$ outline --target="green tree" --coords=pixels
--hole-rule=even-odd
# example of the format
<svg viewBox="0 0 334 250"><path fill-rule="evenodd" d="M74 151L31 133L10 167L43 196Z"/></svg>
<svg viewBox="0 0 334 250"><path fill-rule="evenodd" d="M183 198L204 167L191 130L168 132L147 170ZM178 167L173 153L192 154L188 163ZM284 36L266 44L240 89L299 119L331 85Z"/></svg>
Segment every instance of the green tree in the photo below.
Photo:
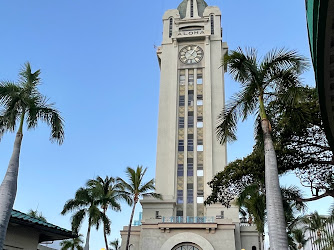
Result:
<svg viewBox="0 0 334 250"><path fill-rule="evenodd" d="M307 241L304 236L304 233L302 229L295 229L293 230L292 231L293 239L297 244L296 249L301 249L306 245Z"/></svg>
<svg viewBox="0 0 334 250"><path fill-rule="evenodd" d="M121 249L121 245L119 241L119 239L115 239L114 241L110 242L110 247L114 248L112 249L115 250L120 250Z"/></svg>
<svg viewBox="0 0 334 250"><path fill-rule="evenodd" d="M145 196L151 196L158 199L162 199L161 195L154 192L155 188L154 183L154 179L149 180L151 181L146 182L145 183L143 179L147 170L147 168L143 169L143 167L138 165L136 169L132 169L131 167L127 167L126 172L127 178L128 176L128 181L123 180L122 178L118 178L121 184L122 184L127 195L131 197L133 202L133 206L128 229L128 233L126 246L126 250L129 250L131 227L134 214L136 205L139 200L140 197Z"/></svg>
<svg viewBox="0 0 334 250"><path fill-rule="evenodd" d="M334 197L334 186L332 158L333 154L327 142L321 118L316 88L300 87L298 91L300 97L295 99L293 107L277 100L270 102L267 106L268 116L273 127L272 132L274 142L275 150L277 154L278 172L280 174L293 171L299 178L303 186L308 187L312 193L311 197L302 197L298 192L295 194L290 192L288 199L294 199L300 202L304 202L316 200L328 196ZM256 143L251 154L242 159L238 159L228 164L225 169L217 174L210 183L212 190L212 194L207 198L206 203L219 202L228 207L230 202L243 191L246 186L261 182L263 184L265 176L263 141L261 134L260 119L258 119L258 126L256 130Z"/></svg>
<svg viewBox="0 0 334 250"><path fill-rule="evenodd" d="M232 101L220 114L218 120L218 125L216 129L217 136L220 143L236 140L236 126L239 118L245 120L248 116L257 112L261 119L261 124L265 153L265 178L267 199L266 200L269 232L271 248L275 250L282 249L288 249L288 245L282 200L279 184L276 155L271 135L271 126L267 116L266 106L268 102L276 99L283 100L287 103L294 99L296 92L296 87L300 85L299 78L300 74L305 70L308 64L305 58L299 55L294 51L288 51L283 49L270 51L260 62L255 49L248 49L244 52L240 47L236 50L231 52L224 57L223 64L228 67L228 70L233 79L241 84L241 91L234 97Z"/></svg>
<svg viewBox="0 0 334 250"><path fill-rule="evenodd" d="M96 203L101 206L104 216L107 217L106 213L109 207L115 211L121 211L121 206L119 202L122 200L126 201L131 207L132 203L132 198L125 192L123 187L121 183L115 180L115 178L106 176L104 179L99 176L96 179L88 180L87 185L92 191L96 200ZM108 246L107 235L109 235L111 230L110 227L110 223L106 223L103 227L104 238L106 246L106 250L108 250Z"/></svg>
<svg viewBox="0 0 334 250"><path fill-rule="evenodd" d="M36 127L39 121L45 121L51 128L51 133L50 140L62 144L64 139L64 127L63 120L58 110L55 109L53 104L48 104L48 99L39 92L38 87L41 81L40 76L40 69L32 73L30 64L26 63L22 70L19 73L19 79L18 83L8 82L0 82L0 106L2 106L0 113L0 138L6 130L13 132L17 126L17 121L19 124L15 139L13 151L5 176L0 187L0 250L3 246L9 221L17 190L17 182L19 166L19 160L23 133L24 121L27 125L27 129L32 129Z"/></svg>
<svg viewBox="0 0 334 250"><path fill-rule="evenodd" d="M79 188L75 194L75 198L68 200L65 204L61 213L63 215L69 212L75 212L71 219L72 229L75 233L77 233L85 217L88 217L88 227L85 246L84 245L84 250L89 250L89 244L91 227L95 226L98 231L101 221L106 227L110 227L110 220L98 209L99 203L92 189L88 188Z"/></svg>
<svg viewBox="0 0 334 250"><path fill-rule="evenodd" d="M47 222L47 220L40 211L39 213L37 209L35 210L30 209L27 214L28 215L32 217L36 218L42 221Z"/></svg>
<svg viewBox="0 0 334 250"><path fill-rule="evenodd" d="M262 239L264 235L264 229L266 213L265 196L264 190L261 184L252 184L254 185L247 186L241 194L237 197L236 202L240 209L248 214L249 218L248 222L255 224L258 232L259 248L261 250L261 245Z"/></svg>
<svg viewBox="0 0 334 250"><path fill-rule="evenodd" d="M310 231L308 232L314 233L314 237L316 237L321 238L323 229L325 227L325 223L326 221L324 217L320 215L319 215L317 211L314 212L309 215L304 216L301 221L305 224L305 228L304 226L305 231Z"/></svg>
<svg viewBox="0 0 334 250"><path fill-rule="evenodd" d="M63 240L60 244L61 248L61 250L83 250L82 244L83 244L82 236L80 233L79 237L72 239L67 240Z"/></svg>

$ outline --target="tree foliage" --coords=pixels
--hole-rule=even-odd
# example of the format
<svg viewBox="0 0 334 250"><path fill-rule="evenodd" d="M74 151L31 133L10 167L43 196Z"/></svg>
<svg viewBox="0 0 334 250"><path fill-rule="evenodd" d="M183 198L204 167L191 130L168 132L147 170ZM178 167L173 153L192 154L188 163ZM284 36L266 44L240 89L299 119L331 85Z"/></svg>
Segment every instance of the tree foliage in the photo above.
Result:
<svg viewBox="0 0 334 250"><path fill-rule="evenodd" d="M333 154L327 142L320 114L318 99L315 88L303 87L299 87L298 94L290 105L282 99L281 101L277 100L268 104L268 118L272 125L272 132L275 149L277 155L278 169L279 174L294 172L299 178L303 185L310 188L312 192L312 197L304 198L298 190L293 190L284 198L299 201L309 201L328 196L334 197ZM255 134L256 142L253 148L253 152L242 159L238 159L228 164L224 170L215 175L213 179L209 184L212 190L212 194L206 199L206 204L219 202L228 207L230 206L230 202L242 192L248 185L260 183L264 183L264 158L262 134L260 131L260 119L258 116Z"/></svg>
<svg viewBox="0 0 334 250"><path fill-rule="evenodd" d="M42 212L38 212L37 208L36 210L34 210L30 209L27 214L28 215L35 218L45 222L47 222L47 219L43 216Z"/></svg>

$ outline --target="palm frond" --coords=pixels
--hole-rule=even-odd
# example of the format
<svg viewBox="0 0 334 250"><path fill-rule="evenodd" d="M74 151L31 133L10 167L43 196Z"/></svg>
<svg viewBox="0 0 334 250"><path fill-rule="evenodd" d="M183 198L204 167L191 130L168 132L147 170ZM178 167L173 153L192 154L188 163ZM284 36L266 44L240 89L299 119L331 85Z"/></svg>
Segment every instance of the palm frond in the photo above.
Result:
<svg viewBox="0 0 334 250"><path fill-rule="evenodd" d="M86 211L83 209L78 210L71 218L71 221L72 229L74 232L74 233L78 234L79 230L83 220L84 219L86 215Z"/></svg>
<svg viewBox="0 0 334 250"><path fill-rule="evenodd" d="M226 106L219 115L217 119L217 124L215 132L216 132L217 139L221 145L222 144L223 144L227 142L227 141L231 142L236 140L236 129L239 116L240 112L240 108L242 104L242 100L237 98L235 98L232 102L227 105Z"/></svg>
<svg viewBox="0 0 334 250"><path fill-rule="evenodd" d="M151 180L147 182L143 185L140 187L139 188L139 193L146 193L146 192L151 190L155 190L154 183L154 179L151 179Z"/></svg>
<svg viewBox="0 0 334 250"><path fill-rule="evenodd" d="M229 73L235 81L239 82L243 85L248 84L250 80L254 79L257 74L257 55L256 57L257 51L251 48L246 48L245 52L239 46L236 50L230 52L224 56L222 63L227 68Z"/></svg>
<svg viewBox="0 0 334 250"><path fill-rule="evenodd" d="M41 79L39 76L41 72L42 71L38 70L33 73L32 72L31 66L29 62L26 62L22 68L21 69L19 73L20 78L19 79L20 84L26 89L29 94L34 94L34 92L33 92L40 83Z"/></svg>
<svg viewBox="0 0 334 250"><path fill-rule="evenodd" d="M286 48L282 48L278 49L277 48L268 52L265 56L260 66L260 68L266 78L271 78L271 76L275 74L278 71L284 70L285 71L286 69L293 68L298 74L302 73L309 67L309 63L306 57L299 55L297 51L293 50L287 50Z"/></svg>
<svg viewBox="0 0 334 250"><path fill-rule="evenodd" d="M154 192L151 192L143 194L145 196L150 196L154 198L162 200L163 199L162 195Z"/></svg>
<svg viewBox="0 0 334 250"><path fill-rule="evenodd" d="M58 110L54 109L52 104L46 105L48 104L42 103L41 106L34 107L35 109L36 114L36 118L38 118L42 120L48 124L51 128L51 132L50 139L51 141L55 141L59 144L61 145L63 143L64 139L64 121L60 114ZM30 123L33 124L33 122Z"/></svg>
<svg viewBox="0 0 334 250"><path fill-rule="evenodd" d="M7 107L8 103L12 102L13 99L15 99L19 98L20 94L21 92L22 94L22 88L14 83L12 82L6 81L0 83L0 104Z"/></svg>

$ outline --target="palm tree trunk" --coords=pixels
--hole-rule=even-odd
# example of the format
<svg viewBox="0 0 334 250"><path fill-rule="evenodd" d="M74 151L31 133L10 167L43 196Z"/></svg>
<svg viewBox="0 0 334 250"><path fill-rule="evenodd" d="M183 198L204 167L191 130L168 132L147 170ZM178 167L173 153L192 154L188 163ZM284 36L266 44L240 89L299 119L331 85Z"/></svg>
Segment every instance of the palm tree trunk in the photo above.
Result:
<svg viewBox="0 0 334 250"><path fill-rule="evenodd" d="M274 148L272 138L271 138L269 121L263 118L261 124L264 136L265 163L265 176L266 198L266 204L269 230L270 250L288 250L288 243L286 230L286 226L283 207L282 197L279 182L276 154Z"/></svg>
<svg viewBox="0 0 334 250"><path fill-rule="evenodd" d="M261 241L261 234L263 233L258 232L258 241L259 245L257 246L259 246L259 250L262 250Z"/></svg>
<svg viewBox="0 0 334 250"><path fill-rule="evenodd" d="M84 250L89 250L89 243L90 237L91 223L91 219L89 218L88 228L86 238L86 242L84 248Z"/></svg>
<svg viewBox="0 0 334 250"><path fill-rule="evenodd" d="M22 132L18 132L15 139L13 151L8 167L6 174L0 187L0 249L3 249L3 247L6 236L7 229L12 210L16 195L17 189L17 182L19 165L19 161L21 145L23 136Z"/></svg>
<svg viewBox="0 0 334 250"><path fill-rule="evenodd" d="M109 250L108 246L107 235L105 226L106 226L104 222L104 228L103 229L104 233L104 237L106 248L104 249ZM106 215L106 208L103 208L103 214Z"/></svg>
<svg viewBox="0 0 334 250"><path fill-rule="evenodd" d="M130 221L128 229L128 234L126 246L126 250L129 250L130 237L131 229L132 222L135 210L136 203L137 203L136 199L135 199L131 215L130 220Z"/></svg>

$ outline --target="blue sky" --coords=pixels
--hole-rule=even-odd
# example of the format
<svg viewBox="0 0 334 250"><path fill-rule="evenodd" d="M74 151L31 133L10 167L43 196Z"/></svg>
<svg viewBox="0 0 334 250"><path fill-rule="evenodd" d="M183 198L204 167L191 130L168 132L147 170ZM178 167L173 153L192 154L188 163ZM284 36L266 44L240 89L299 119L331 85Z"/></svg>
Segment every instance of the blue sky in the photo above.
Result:
<svg viewBox="0 0 334 250"><path fill-rule="evenodd" d="M0 5L0 79L16 81L19 69L26 61L30 62L34 70L41 69L43 82L40 89L56 106L61 112L66 122L66 138L64 144L60 146L49 142L49 129L42 123L36 130L25 131L23 140L18 187L15 209L25 212L38 208L50 222L66 228L70 228L70 215L61 217L60 212L65 202L74 196L75 191L89 179L98 176L124 176L124 171L127 166L135 167L139 164L149 168L147 179L154 178L155 166L159 87L159 69L154 47L161 44L162 28L162 14L168 9L175 9L182 0L111 1L65 0L52 1L38 0L23 1L19 0L1 0ZM284 47L296 50L310 58L306 26L304 0L258 1L240 0L206 0L209 5L219 6L222 12L223 40L227 42L230 49L248 46L258 48L260 55L275 47ZM244 156L251 151L253 144L253 120L251 119L239 125L238 141L228 146L228 161ZM0 143L0 178L3 178L12 150L14 134L5 134ZM119 237L119 230L129 222L130 210L124 203L122 213L110 213L113 222L110 240ZM100 249L104 244L102 232L92 230L91 249ZM225 74L226 100L238 90L238 86ZM311 210L317 208L323 213L327 212L329 204L332 200L327 199L309 206ZM314 76L312 70L304 74L304 82L314 87ZM284 183L296 183L295 178L285 176ZM86 227L84 223L81 233L86 234Z"/></svg>

